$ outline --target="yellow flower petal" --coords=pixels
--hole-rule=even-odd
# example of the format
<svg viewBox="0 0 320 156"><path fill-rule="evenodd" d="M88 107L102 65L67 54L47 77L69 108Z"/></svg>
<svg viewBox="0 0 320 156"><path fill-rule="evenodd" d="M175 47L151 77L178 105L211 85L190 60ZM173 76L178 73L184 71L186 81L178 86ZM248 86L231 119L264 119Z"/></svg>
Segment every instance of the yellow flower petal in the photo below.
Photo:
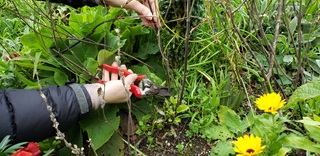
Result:
<svg viewBox="0 0 320 156"><path fill-rule="evenodd" d="M280 94L276 93L272 92L274 93L271 93L265 94L259 97L255 102L255 103L259 109L269 113L276 114L278 109L280 109L286 103L285 100L282 100Z"/></svg>
<svg viewBox="0 0 320 156"><path fill-rule="evenodd" d="M242 137L237 138L237 142L236 140L234 143L236 147L234 150L237 154L238 152L237 156L253 156L258 154L262 152L265 147L266 146L261 146L262 139L258 137L255 137L252 133L250 136L246 135L245 135Z"/></svg>

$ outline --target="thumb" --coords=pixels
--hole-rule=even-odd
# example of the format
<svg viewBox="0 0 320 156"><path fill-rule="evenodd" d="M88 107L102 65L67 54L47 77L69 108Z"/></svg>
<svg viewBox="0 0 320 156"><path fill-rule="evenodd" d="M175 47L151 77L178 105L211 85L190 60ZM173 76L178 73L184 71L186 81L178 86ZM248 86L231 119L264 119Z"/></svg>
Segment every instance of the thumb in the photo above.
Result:
<svg viewBox="0 0 320 156"><path fill-rule="evenodd" d="M131 74L127 76L124 80L126 84L126 85L130 85L131 84L137 79L138 75L136 74Z"/></svg>
<svg viewBox="0 0 320 156"><path fill-rule="evenodd" d="M128 75L125 79L125 84L128 85L132 84L137 78L138 77L137 74L132 74Z"/></svg>
<svg viewBox="0 0 320 156"><path fill-rule="evenodd" d="M130 9L136 11L139 15L146 16L145 18L149 20L152 20L152 14L149 8L142 4L138 1L132 1L126 5L125 8Z"/></svg>

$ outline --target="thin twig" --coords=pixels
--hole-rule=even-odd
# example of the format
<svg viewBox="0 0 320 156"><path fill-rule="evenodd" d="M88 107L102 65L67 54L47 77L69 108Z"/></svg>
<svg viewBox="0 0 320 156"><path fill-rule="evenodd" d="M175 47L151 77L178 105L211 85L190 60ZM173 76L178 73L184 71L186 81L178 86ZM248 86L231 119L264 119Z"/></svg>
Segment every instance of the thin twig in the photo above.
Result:
<svg viewBox="0 0 320 156"><path fill-rule="evenodd" d="M184 93L184 89L186 80L187 68L188 56L189 50L189 46L190 30L190 12L191 14L190 10L191 4L190 0L187 0L187 7L186 12L187 16L186 23L186 29L185 38L186 38L185 42L185 46L184 61L184 70L182 83L180 93L179 95L178 106L181 104L183 95Z"/></svg>

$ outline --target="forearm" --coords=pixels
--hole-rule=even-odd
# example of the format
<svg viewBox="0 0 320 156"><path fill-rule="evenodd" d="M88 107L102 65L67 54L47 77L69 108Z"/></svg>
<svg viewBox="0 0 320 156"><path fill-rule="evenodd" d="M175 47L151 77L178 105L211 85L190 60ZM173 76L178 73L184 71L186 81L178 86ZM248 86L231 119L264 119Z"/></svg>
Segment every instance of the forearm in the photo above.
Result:
<svg viewBox="0 0 320 156"><path fill-rule="evenodd" d="M39 91L35 90L2 90L0 93L0 124L5 127L0 129L0 137L4 137L4 135L11 135L15 142L28 141L39 141L55 135L55 131L52 127L52 122L49 115L50 115L47 109L43 99L40 95ZM82 95L78 94L83 101L79 101L73 87L65 86L58 87L54 86L45 88L42 91L47 98L47 102L52 108L56 118L59 123L59 129L63 131L67 129L77 122L82 116L92 110L92 106L90 96L84 87L79 85L78 88L81 93L82 90ZM80 106L81 103L84 106Z"/></svg>

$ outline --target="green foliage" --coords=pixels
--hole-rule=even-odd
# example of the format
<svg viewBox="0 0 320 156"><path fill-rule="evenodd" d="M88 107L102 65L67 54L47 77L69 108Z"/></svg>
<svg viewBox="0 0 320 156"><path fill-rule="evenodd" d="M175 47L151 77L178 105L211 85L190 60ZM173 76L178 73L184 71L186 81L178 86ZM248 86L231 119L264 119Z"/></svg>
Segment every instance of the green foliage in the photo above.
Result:
<svg viewBox="0 0 320 156"><path fill-rule="evenodd" d="M108 105L103 109L109 113L104 114L100 111L96 111L92 113L91 113L89 117L85 119L80 121L81 128L87 132L88 133L88 137L91 139L94 146L94 150L95 150L99 149L102 145L108 141L117 129L119 127L120 121L120 117L116 115L119 109L117 106L112 105Z"/></svg>
<svg viewBox="0 0 320 156"><path fill-rule="evenodd" d="M24 142L18 143L13 145L9 144L10 140L10 136L5 136L7 137L4 137L0 143L0 156L4 156L15 153L15 151L23 147L22 145L26 144L28 142Z"/></svg>
<svg viewBox="0 0 320 156"><path fill-rule="evenodd" d="M189 138L200 136L213 146L210 155L235 155L233 140L249 133L262 138L262 144L266 146L262 155L289 155L300 149L319 154L319 127L320 101L319 92L320 58L318 54L320 48L319 1L284 1L280 20L277 24L279 2L274 0L248 1L242 6L243 1L193 1L191 12L191 32L187 65L186 88L180 106L178 103L183 71L183 57L185 37L185 0L173 0L171 1L160 1L160 12L164 21L160 37L163 42L164 56L169 59L172 97L162 100L150 97L145 99L133 99L136 105L146 112L132 111L137 118L139 127L137 134L147 136L146 142L151 149L156 141L155 132L170 129L166 133L169 137L175 134L174 128L188 123L186 134ZM35 73L39 74L40 84L44 86L53 85L62 85L73 78L79 83L95 82L100 73L99 66L103 63L112 63L119 47L124 52L121 61L138 74L145 74L157 84L165 85L167 82L159 47L152 30L138 24L136 18L117 18L128 16L130 12L122 9L97 7L85 7L77 9L53 5L51 8L40 2L36 3L43 12L47 13L47 8L52 9L51 19L37 9L20 2L16 2L20 14L25 18L25 24L17 14L13 14L8 10L1 12L0 29L1 52L0 69L0 88L37 88ZM86 132L91 140L98 155L109 154L123 155L124 141L117 132L120 122L117 113L122 106L105 106L104 112L96 111L80 122L80 126L68 132L70 139L82 147L82 131ZM275 91L290 99L278 114L273 115L257 111L253 103L255 96ZM174 146L179 153L189 147L179 143ZM20 53L20 57L5 61L5 57L13 53ZM59 152L67 155L71 152L63 148ZM139 63L134 57L148 64L151 68ZM117 33L114 29L120 29L120 41ZM9 3L6 7L13 8Z"/></svg>
<svg viewBox="0 0 320 156"><path fill-rule="evenodd" d="M320 93L320 81L316 80L303 85L298 88L293 92L291 97L290 98L287 105L286 105L284 109L290 108L293 105L299 102L301 102L318 97L319 97Z"/></svg>

